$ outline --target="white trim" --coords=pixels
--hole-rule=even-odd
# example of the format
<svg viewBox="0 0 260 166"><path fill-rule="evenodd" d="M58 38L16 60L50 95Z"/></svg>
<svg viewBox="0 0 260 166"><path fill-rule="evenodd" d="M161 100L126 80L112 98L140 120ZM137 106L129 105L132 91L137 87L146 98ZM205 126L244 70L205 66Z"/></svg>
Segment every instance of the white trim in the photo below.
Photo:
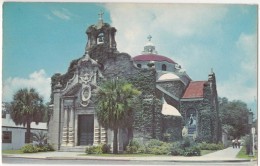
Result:
<svg viewBox="0 0 260 166"><path fill-rule="evenodd" d="M61 91L63 95L67 93L69 89L71 89L72 86L73 88L74 84L75 86L77 82L78 84L78 73L74 73L73 77L67 81L66 86L62 91L61 89Z"/></svg>
<svg viewBox="0 0 260 166"><path fill-rule="evenodd" d="M183 98L181 99L179 100L181 101L201 101L205 98Z"/></svg>

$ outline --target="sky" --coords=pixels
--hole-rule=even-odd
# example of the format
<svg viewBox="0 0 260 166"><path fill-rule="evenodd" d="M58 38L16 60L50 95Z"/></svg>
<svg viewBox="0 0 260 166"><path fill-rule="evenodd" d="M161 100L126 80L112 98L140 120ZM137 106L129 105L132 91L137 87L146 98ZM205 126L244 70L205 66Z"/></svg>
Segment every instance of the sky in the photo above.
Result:
<svg viewBox="0 0 260 166"><path fill-rule="evenodd" d="M215 73L217 81L217 88L219 97L226 97L230 100L243 100L255 113L257 97L257 30L258 26L257 5L249 4L187 4L169 3L165 4L137 3L61 3L4 2L3 8L2 71L2 101L10 102L15 92L21 88L35 88L44 98L45 102L49 101L50 92L50 79L53 74L58 73L64 74L67 70L71 61L83 56L87 40L86 31L87 27L98 22L98 14L102 9L104 13L104 21L117 29L116 38L118 51L129 53L132 57L140 55L147 40L147 36L151 35L158 54L169 57L182 66L193 80L207 80L212 68Z"/></svg>

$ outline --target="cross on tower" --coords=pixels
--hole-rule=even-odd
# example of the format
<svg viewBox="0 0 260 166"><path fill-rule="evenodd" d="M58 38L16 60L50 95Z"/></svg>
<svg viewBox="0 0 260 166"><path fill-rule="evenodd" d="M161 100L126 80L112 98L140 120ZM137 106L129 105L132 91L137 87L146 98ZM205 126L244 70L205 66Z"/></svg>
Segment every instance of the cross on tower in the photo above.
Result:
<svg viewBox="0 0 260 166"><path fill-rule="evenodd" d="M103 16L104 12L103 13L102 9L98 15L99 15L99 20L103 20Z"/></svg>
<svg viewBox="0 0 260 166"><path fill-rule="evenodd" d="M150 41L151 41L152 36L150 35L149 34L147 38L149 42Z"/></svg>

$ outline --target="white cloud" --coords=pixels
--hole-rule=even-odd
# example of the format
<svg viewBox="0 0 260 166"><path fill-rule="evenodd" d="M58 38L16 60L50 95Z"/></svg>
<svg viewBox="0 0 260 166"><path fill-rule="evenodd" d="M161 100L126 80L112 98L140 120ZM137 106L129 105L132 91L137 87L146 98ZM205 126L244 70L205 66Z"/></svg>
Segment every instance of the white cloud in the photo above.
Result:
<svg viewBox="0 0 260 166"><path fill-rule="evenodd" d="M218 85L218 89L219 93L222 97L227 97L231 100L239 99L246 102L250 103L254 102L254 96L257 96L257 35L255 34L250 34L250 35L242 33L236 43L236 50L238 50L234 53L237 54L233 57L236 57L235 61L234 61L237 66L234 66L237 68L237 72L232 75L228 80L220 82Z"/></svg>
<svg viewBox="0 0 260 166"><path fill-rule="evenodd" d="M118 29L116 37L118 51L126 52L133 56L139 55L143 49L143 47L147 40L146 37L150 34L153 36L152 41L154 43L159 54L168 56L187 69L187 73L192 73L191 78L195 77L205 79L213 66L213 69L222 72L217 74L221 75L222 80L218 80L218 92L221 97L227 97L231 100L238 99L242 100L246 102L251 102L256 94L256 72L257 34L247 35L242 33L236 43L229 43L227 51L226 43L230 36L225 32L227 23L222 21L229 16L231 8L225 5L187 4L142 4L134 3L116 4L106 4L106 8L110 11L111 25ZM236 67L236 72L231 68ZM230 59L234 59L231 63Z"/></svg>
<svg viewBox="0 0 260 166"><path fill-rule="evenodd" d="M13 97L13 96L17 91L18 90L22 88L35 88L38 93L43 97L45 102L48 102L50 97L51 87L50 82L51 84L51 78L47 76L44 70L42 69L38 71L36 71L34 72L29 75L29 78L24 78L16 77L12 78L10 77L6 80L4 80L3 85L2 100L6 102L8 102L12 101Z"/></svg>
<svg viewBox="0 0 260 166"><path fill-rule="evenodd" d="M146 37L150 34L154 37L157 48L163 50L165 46L170 47L168 46L172 44L166 40L166 38L173 40L180 40L178 38L185 38L196 35L206 35L213 30L218 31L222 29L214 24L224 17L227 10L224 6L218 5L218 7L209 5L167 4L141 4L133 3L131 4L107 4L106 6L110 13L112 25L119 29L116 38L118 45L118 50L121 51L131 53L129 54L133 56L139 54L143 50L143 46L146 41Z"/></svg>
<svg viewBox="0 0 260 166"><path fill-rule="evenodd" d="M217 87L219 96L222 97L228 97L228 98L230 101L235 100L241 100L245 102L250 103L254 102L254 97L257 96L257 91L255 86L247 86L246 84L247 78L246 76L241 74L237 74L237 75L233 77L226 81L220 82L218 83Z"/></svg>
<svg viewBox="0 0 260 166"><path fill-rule="evenodd" d="M257 56L257 35L255 34L250 35L242 33L236 43L237 48L240 54L241 66L245 71L245 72L249 73L256 74L257 66L257 60L256 62ZM256 76L257 75L253 76L256 77Z"/></svg>
<svg viewBox="0 0 260 166"><path fill-rule="evenodd" d="M62 8L62 9L58 9L60 10L56 9L52 10L51 13L55 16L61 19L65 20L69 20L72 18L70 17L74 15L67 10L68 9Z"/></svg>

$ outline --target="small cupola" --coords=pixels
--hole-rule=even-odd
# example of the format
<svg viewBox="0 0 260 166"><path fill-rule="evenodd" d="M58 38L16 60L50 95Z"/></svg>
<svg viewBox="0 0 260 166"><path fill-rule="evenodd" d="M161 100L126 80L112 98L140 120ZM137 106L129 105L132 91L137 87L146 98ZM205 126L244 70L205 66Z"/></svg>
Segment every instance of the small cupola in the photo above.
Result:
<svg viewBox="0 0 260 166"><path fill-rule="evenodd" d="M89 51L91 49L96 46L101 45L114 51L111 52L118 50L116 49L116 45L115 36L116 30L115 28L110 26L108 23L104 23L103 18L104 12L102 11L98 14L99 16L98 21L96 24L89 26L86 32L88 39L88 41L86 47L85 52Z"/></svg>
<svg viewBox="0 0 260 166"><path fill-rule="evenodd" d="M142 54L157 54L157 50L156 52L154 44L151 42L152 36L150 35L148 35L147 39L148 39L147 43L145 44L144 49L142 52Z"/></svg>

